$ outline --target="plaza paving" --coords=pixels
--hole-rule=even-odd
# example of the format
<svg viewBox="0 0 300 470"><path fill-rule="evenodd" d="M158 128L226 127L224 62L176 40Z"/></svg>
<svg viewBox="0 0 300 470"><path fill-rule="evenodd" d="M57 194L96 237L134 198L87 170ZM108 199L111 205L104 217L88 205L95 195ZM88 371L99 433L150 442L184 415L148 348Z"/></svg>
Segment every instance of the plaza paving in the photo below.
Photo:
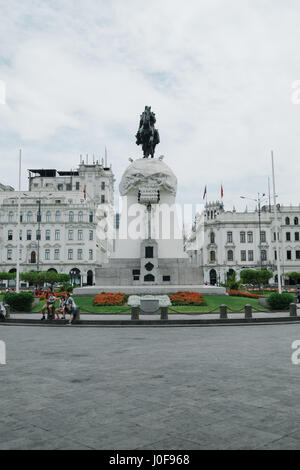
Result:
<svg viewBox="0 0 300 470"><path fill-rule="evenodd" d="M260 449L300 449L300 367L291 363L291 343L300 338L300 324L285 325L274 325L191 328L86 328L76 327L52 328L24 326L0 326L0 340L6 341L7 365L0 365L1 410L0 417L0 449Z"/></svg>

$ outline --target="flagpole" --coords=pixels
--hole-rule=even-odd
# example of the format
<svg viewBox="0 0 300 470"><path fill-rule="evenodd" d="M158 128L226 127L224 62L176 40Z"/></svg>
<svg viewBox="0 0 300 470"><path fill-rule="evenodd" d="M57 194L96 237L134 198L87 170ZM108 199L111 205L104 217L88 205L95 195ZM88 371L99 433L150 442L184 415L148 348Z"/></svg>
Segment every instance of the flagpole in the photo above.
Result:
<svg viewBox="0 0 300 470"><path fill-rule="evenodd" d="M20 148L19 153L19 185L18 190L19 188L18 201L18 207L17 218L18 216L17 225L17 254L16 273L16 292L19 293L20 270L20 261L19 257L20 245L20 223L21 203L21 161L22 151Z"/></svg>
<svg viewBox="0 0 300 470"><path fill-rule="evenodd" d="M273 196L274 210L275 226L276 242L277 262L277 267L278 287L278 291L280 294L282 290L281 287L281 277L280 262L279 241L279 230L278 226L277 207L276 202L275 181L274 162L273 151L271 151L272 170L273 188Z"/></svg>

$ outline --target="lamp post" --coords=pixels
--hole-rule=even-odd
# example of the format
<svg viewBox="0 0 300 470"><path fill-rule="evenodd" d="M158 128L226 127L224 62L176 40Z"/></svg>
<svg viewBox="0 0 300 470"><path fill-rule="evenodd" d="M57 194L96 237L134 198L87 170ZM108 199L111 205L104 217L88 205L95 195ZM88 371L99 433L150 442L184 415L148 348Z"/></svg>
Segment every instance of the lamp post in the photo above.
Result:
<svg viewBox="0 0 300 470"><path fill-rule="evenodd" d="M264 197L265 197L265 193L264 192L261 196L259 192L257 198L251 198L243 196L239 196L241 197L239 198L252 200L258 203L258 209L259 227L259 242L260 260L260 267L261 271L263 269L262 260L262 248L261 243L262 245L261 234L261 203Z"/></svg>

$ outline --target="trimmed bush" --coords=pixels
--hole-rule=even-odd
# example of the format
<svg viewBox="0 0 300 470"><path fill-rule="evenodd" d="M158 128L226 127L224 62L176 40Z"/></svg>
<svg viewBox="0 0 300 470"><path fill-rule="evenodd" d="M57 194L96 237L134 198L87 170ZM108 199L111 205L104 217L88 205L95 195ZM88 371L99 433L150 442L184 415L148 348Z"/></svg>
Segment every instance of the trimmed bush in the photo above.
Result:
<svg viewBox="0 0 300 470"><path fill-rule="evenodd" d="M283 293L279 294L278 292L273 292L267 299L267 301L269 305L272 310L286 310L289 308L289 304L293 302L294 300L294 296L288 293Z"/></svg>
<svg viewBox="0 0 300 470"><path fill-rule="evenodd" d="M34 302L34 296L32 293L28 292L21 292L19 293L7 293L4 297L4 301L10 306L12 310L18 311L22 311L27 312L31 311L33 300Z"/></svg>

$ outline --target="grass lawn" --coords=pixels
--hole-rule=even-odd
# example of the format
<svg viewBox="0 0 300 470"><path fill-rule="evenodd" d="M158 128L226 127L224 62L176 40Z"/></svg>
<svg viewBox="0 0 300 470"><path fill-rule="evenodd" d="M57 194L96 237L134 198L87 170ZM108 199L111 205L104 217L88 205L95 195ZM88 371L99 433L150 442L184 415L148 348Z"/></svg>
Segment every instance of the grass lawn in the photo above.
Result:
<svg viewBox="0 0 300 470"><path fill-rule="evenodd" d="M218 307L222 304L229 306L228 312L233 311L243 310L246 304L251 304L255 309L267 311L268 310L260 306L257 299L239 297L221 296L203 296L206 302L206 306L193 306L189 305L185 306L173 306L169 308L169 313L194 313L199 312L201 313L213 311L213 310L218 311ZM80 307L81 313L130 313L131 308L125 305L121 306L105 306L101 307L93 305L93 296L83 297L74 296L75 303ZM33 313L41 312L41 309L45 302L44 300L41 300L39 304L32 309ZM55 308L58 307L58 301L56 301ZM0 302L2 296L0 296Z"/></svg>

